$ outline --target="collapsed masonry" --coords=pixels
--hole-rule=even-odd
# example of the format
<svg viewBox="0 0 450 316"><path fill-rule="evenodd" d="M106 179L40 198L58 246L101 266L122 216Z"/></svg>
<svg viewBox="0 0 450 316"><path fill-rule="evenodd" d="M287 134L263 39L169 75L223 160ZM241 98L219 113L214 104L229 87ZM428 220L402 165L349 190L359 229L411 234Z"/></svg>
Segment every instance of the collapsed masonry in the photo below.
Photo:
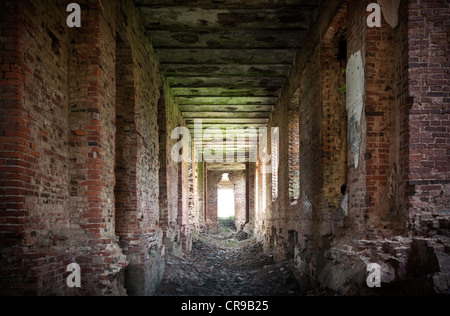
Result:
<svg viewBox="0 0 450 316"><path fill-rule="evenodd" d="M42 0L1 1L0 6L0 118L0 295L151 295L156 292L164 272L166 252L190 254L193 234L217 230L217 188L225 171L236 188L236 227L264 241L266 253L273 252L277 261L294 260L298 279L306 291L318 287L341 295L402 294L450 294L450 276L449 51L450 8L447 1L400 1L395 29L384 20L381 28L367 28L367 1L305 1L233 0L221 5L209 0L198 0L178 5L176 0L79 0L83 12L81 29L66 27L66 1ZM199 146L192 146L192 162L174 163L170 153L177 140L170 137L174 127L191 126L194 118L204 118L205 127L254 126L279 127L280 146L263 148L279 163L269 171L266 163L245 161L234 164L211 164L199 162ZM366 284L368 263L379 263L382 268L382 289L369 289ZM82 267L82 289L67 288L67 266L74 261Z"/></svg>

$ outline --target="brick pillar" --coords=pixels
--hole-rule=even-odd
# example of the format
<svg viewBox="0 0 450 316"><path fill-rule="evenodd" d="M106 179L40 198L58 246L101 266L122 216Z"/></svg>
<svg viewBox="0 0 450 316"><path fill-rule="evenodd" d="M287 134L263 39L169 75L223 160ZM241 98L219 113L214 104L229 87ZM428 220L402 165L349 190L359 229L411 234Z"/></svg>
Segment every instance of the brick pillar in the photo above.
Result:
<svg viewBox="0 0 450 316"><path fill-rule="evenodd" d="M205 216L204 207L204 201L205 179L204 168L204 164L203 162L201 163L196 163L197 169L196 168L197 174L197 206L198 216L199 228L200 232L204 232L205 227L204 226L205 221L204 214Z"/></svg>
<svg viewBox="0 0 450 316"><path fill-rule="evenodd" d="M242 230L247 222L247 209L248 205L247 184L247 170L240 170L231 172L229 177L231 181L235 186L235 222L237 230Z"/></svg>
<svg viewBox="0 0 450 316"><path fill-rule="evenodd" d="M0 97L0 192L2 196L0 204L0 287L0 292L22 294L19 290L14 293L15 288L28 287L29 292L35 294L37 290L37 279L33 276L28 277L24 270L31 269L32 263L21 264L17 257L27 260L23 247L26 236L26 224L30 218L30 211L27 205L27 194L35 194L32 189L28 188L32 178L36 176L34 169L35 163L28 162L24 158L39 154L34 150L36 145L31 143L31 132L28 119L28 114L24 104L24 91L25 83L24 70L25 62L20 42L21 36L25 31L25 27L21 24L23 17L17 2L11 1L1 1L0 6L0 31L2 35L2 41L0 47ZM17 258L9 262L9 258ZM18 264L10 264L14 261Z"/></svg>
<svg viewBox="0 0 450 316"><path fill-rule="evenodd" d="M164 91L161 91L161 96L158 105L158 115L159 137L159 157L160 161L159 180L159 193L160 221L160 226L163 231L164 236L162 237L167 238L168 231L169 227L169 218L168 214L169 210L168 201L168 172L167 168L168 164L167 159L168 159L167 154L168 149L167 134L166 101L164 97Z"/></svg>
<svg viewBox="0 0 450 316"><path fill-rule="evenodd" d="M79 231L78 244L78 254L86 254L82 258L82 272L85 281L94 293L110 293L116 285L112 282L127 263L115 241L115 208L114 189L115 177L114 173L115 161L115 75L115 6L113 2L100 2L85 1L80 4L83 9L82 29L70 29L71 44L69 48L69 93L70 165L69 164L71 182L70 193L71 219L70 227Z"/></svg>
<svg viewBox="0 0 450 316"><path fill-rule="evenodd" d="M381 28L367 28L366 35L366 59L365 63L366 73L366 106L365 113L367 125L367 146L365 155L366 171L366 186L367 194L366 198L367 214L370 227L374 229L390 228L393 217L398 216L398 210L390 206L390 199L394 197L386 193L386 187L390 185L389 177L397 177L398 167L396 161L396 116L394 99L395 95L395 49L394 36L395 32L385 21ZM382 219L392 217L388 220Z"/></svg>
<svg viewBox="0 0 450 316"><path fill-rule="evenodd" d="M343 188L347 187L347 138L348 122L346 104L346 79L347 57L347 31L346 6L343 6L334 18L321 42L321 74L323 117L322 116L323 188L324 201L320 211L321 235L337 234L337 227L343 227L344 213L339 207L344 197Z"/></svg>

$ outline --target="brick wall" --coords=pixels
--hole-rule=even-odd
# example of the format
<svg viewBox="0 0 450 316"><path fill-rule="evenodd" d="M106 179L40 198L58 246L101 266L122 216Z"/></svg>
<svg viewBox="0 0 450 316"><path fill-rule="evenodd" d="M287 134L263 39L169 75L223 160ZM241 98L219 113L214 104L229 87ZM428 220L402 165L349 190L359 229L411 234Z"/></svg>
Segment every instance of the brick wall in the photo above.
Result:
<svg viewBox="0 0 450 316"><path fill-rule="evenodd" d="M116 52L117 89L116 98L117 103L116 124L117 129L116 168L116 193L119 188L121 193L129 196L128 200L119 204L116 196L116 226L126 229L117 229L117 233L121 238L120 244L128 258L130 265L125 271L125 283L129 295L151 295L155 293L164 272L164 248L162 244L162 232L159 221L160 217L159 208L159 150L159 141L157 116L158 106L163 98L160 91L163 84L157 60L133 5L129 2L123 2L118 11L118 36ZM122 17L127 15L134 16L125 22ZM124 45L121 36L125 38L129 45Z"/></svg>
<svg viewBox="0 0 450 316"><path fill-rule="evenodd" d="M248 163L247 166L247 202L248 204L246 220L249 222L248 229L248 233L252 233L251 229L254 227L255 220L256 194L256 163Z"/></svg>
<svg viewBox="0 0 450 316"><path fill-rule="evenodd" d="M288 131L289 143L288 154L289 168L289 172L288 176L289 180L289 200L291 203L296 203L300 197L300 124L300 115L299 111L301 94L300 88L295 93L291 100L289 108L288 119L289 120L288 125L289 133Z"/></svg>
<svg viewBox="0 0 450 316"><path fill-rule="evenodd" d="M69 290L65 287L66 266L74 259L81 263L84 276L84 293L123 294L114 277L127 263L114 241L113 199L107 199L106 195L113 196L114 161L110 154L114 143L110 141L110 133L114 128L114 107L102 119L91 117L100 113L99 101L110 110L114 105L112 95L103 91L99 85L109 83L114 79L114 68L108 67L110 46L94 35L89 42L105 49L103 54L98 51L92 54L91 64L86 62L78 64L75 70L69 61L76 52L69 49L68 39L72 36L60 21L65 19L63 2L33 1L20 3L2 2L2 13L9 15L2 27L2 36L10 33L10 44L2 46L2 79L15 79L10 82L4 81L2 102L8 101L2 112L7 122L11 119L18 120L10 126L4 126L3 136L10 137L2 140L5 157L12 156L3 164L10 167L2 171L2 178L15 182L2 182L2 190L15 196L4 200L1 211L11 216L1 217L17 223L13 228L15 239L9 237L5 239L9 248L2 248L2 267L19 267L12 273L2 270L2 292L34 295L73 294L81 291ZM85 80L82 90L86 93L83 102L76 106L72 103L78 96L71 90L77 83L76 79L69 85L69 76L84 68L89 69L96 75L77 77ZM105 30L105 23L98 15L100 8L93 6L85 20L94 19L97 33ZM74 122L77 115L84 116L88 123L83 126ZM104 73L99 72L96 65L100 60L105 62ZM80 48L78 57L88 59L88 54ZM78 167L81 160L86 164L75 173L70 167ZM9 188L17 186L23 189L14 194ZM75 239L79 242L77 247L72 247ZM103 12L108 16L112 7ZM17 148L12 148L9 144L18 144ZM82 145L80 139L86 140Z"/></svg>
<svg viewBox="0 0 450 316"><path fill-rule="evenodd" d="M247 222L247 210L249 199L248 201L247 188L247 173L246 169L241 171L237 171L230 174L230 181L235 184L235 212L236 210L235 223L237 230L242 230Z"/></svg>
<svg viewBox="0 0 450 316"><path fill-rule="evenodd" d="M448 223L449 197L449 121L449 48L448 34L450 9L448 3L444 1L423 2L415 1L409 1L408 10L409 14L408 23L408 83L411 98L408 103L411 107L408 113L409 145L408 149L409 171L408 184L412 193L409 199L410 207L408 211L410 224L415 231L429 235L434 235L441 224L445 223L442 217L447 210L446 218Z"/></svg>
<svg viewBox="0 0 450 316"><path fill-rule="evenodd" d="M59 1L36 0L17 3L6 1L1 2L2 21L0 26L1 90L1 160L0 189L2 193L0 226L1 240L1 292L32 295L77 294L113 295L128 294L148 295L155 292L164 269L164 251L159 210L159 146L158 105L164 84L157 61L132 1L78 1L82 9L82 29L68 29L65 24L67 3ZM74 259L82 268L82 289L68 289L66 285L66 267ZM177 106L168 95L163 102L173 111ZM179 234L189 237L188 228L182 227ZM175 219L179 211L176 207L171 209Z"/></svg>
<svg viewBox="0 0 450 316"><path fill-rule="evenodd" d="M347 64L347 30L346 9L345 5L334 18L321 43L321 75L323 116L322 137L323 164L324 168L323 172L324 182L324 196L326 203L325 207L329 207L329 212L334 212L339 206L340 201L342 197L341 188L347 184L347 127L348 123L345 92L346 88L346 77L345 72Z"/></svg>
<svg viewBox="0 0 450 316"><path fill-rule="evenodd" d="M347 6L341 1L333 1L320 9L321 14L313 27L280 98L271 118L269 126L281 126L293 114L288 105L299 100L299 112L294 114L299 118L299 145L289 146L296 132L280 130L280 163L278 185L272 181L272 174L267 179L259 166L257 181L258 205L255 235L265 237L265 252L273 251L277 260L290 259L293 254L298 277L305 289L314 284L332 289L342 294L367 293L364 283L366 265L356 251L352 256L340 249L358 249L368 254L373 262L382 262L385 284L405 281L410 272L407 267L447 256L438 250L439 241L432 241L426 246L430 255L416 261L407 258L411 251L420 257L424 247L420 241L408 239L407 226L426 237L445 233L448 226L448 184L447 179L448 147L444 137L447 130L448 114L445 109L447 98L448 44L446 32L448 28L448 5L441 2L429 2L401 1L398 27L393 29L383 20L382 28L368 28L366 6L373 1L349 2ZM342 72L351 56L361 51L365 89L363 93L362 120L356 124L346 105L344 85L346 76ZM292 193L292 161L297 156L300 160L300 198L297 204L290 203ZM434 291L446 291L438 283L445 279L446 264L444 259L437 259L441 265L435 271ZM279 187L278 199L269 199L265 214L261 204L275 184ZM419 281L411 287L423 290L427 281L419 275L414 276ZM383 259L387 255L395 255L397 262L391 265ZM345 204L344 194L348 194L348 208ZM354 144L360 155L355 155ZM289 179L281 177L289 174Z"/></svg>
<svg viewBox="0 0 450 316"><path fill-rule="evenodd" d="M68 235L66 231L69 220L68 206L69 188L67 135L68 118L66 105L68 100L67 81L67 46L66 42L67 32L63 28L56 32L60 14L55 6L44 12L42 5L47 3L40 1L34 6L30 4L19 6L18 2L3 1L0 5L1 23L1 45L0 49L1 79L0 175L1 187L0 219L1 249L1 273L0 292L31 295L61 292L65 263L71 257L66 252ZM43 25L38 19L39 15L46 15L47 23ZM62 248L56 250L51 250L55 244Z"/></svg>
<svg viewBox="0 0 450 316"><path fill-rule="evenodd" d="M395 90L395 49L402 48L401 46L396 46L394 40L395 31L386 23L380 28L367 29L366 56L366 105L367 139L367 147L365 155L367 177L366 188L367 192L366 201L368 221L366 229L371 228L376 229L392 229L398 215L398 211L394 209L391 199L394 192L389 192L389 188L397 186L398 166L395 147L398 135L396 124L394 96Z"/></svg>
<svg viewBox="0 0 450 316"><path fill-rule="evenodd" d="M196 206L195 211L197 216L195 220L196 220L195 226L199 227L197 233L206 231L205 210L205 185L206 187L205 163L203 162L201 163L197 163L196 165L197 185L194 191L196 194ZM194 152L197 153L197 151ZM193 156L196 157L196 155Z"/></svg>
<svg viewBox="0 0 450 316"><path fill-rule="evenodd" d="M360 152L358 167L356 169L354 155L351 150L351 141L347 152L348 162L348 212L347 225L354 228L357 232L364 228L363 223L366 217L366 173L365 154L361 158L361 153L365 153L366 149L366 118L363 114L356 131L360 136ZM347 31L347 57L351 56L364 48L366 37L366 14L363 1L357 3L348 4L347 13L347 22L348 26ZM351 117L348 117L349 122L348 131L349 137L354 132L351 128ZM363 66L365 64L365 54L362 53Z"/></svg>
<svg viewBox="0 0 450 316"><path fill-rule="evenodd" d="M189 162L176 163L172 160L171 153L172 149L180 140L171 139L172 131L176 128L186 126L185 122L178 105L168 85L164 84L164 101L160 103L159 116L159 120L165 134L160 134L160 139L164 139L160 148L161 170L160 177L161 181L160 188L160 201L164 208L160 218L161 224L164 234L164 242L169 251L174 251L175 253L190 252L192 248L192 243L189 222L189 199L190 185L193 179L189 177Z"/></svg>

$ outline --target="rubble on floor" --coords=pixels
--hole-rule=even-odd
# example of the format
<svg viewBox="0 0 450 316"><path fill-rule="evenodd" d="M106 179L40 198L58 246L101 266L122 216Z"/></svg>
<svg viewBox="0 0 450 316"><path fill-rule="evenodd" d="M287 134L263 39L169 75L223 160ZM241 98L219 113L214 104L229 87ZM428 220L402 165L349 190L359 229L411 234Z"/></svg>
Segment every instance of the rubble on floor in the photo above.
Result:
<svg viewBox="0 0 450 316"><path fill-rule="evenodd" d="M193 253L191 257L177 257L171 254L167 254L167 264L166 273L156 296L297 296L302 294L292 272L292 262L274 263L273 256L263 254L263 244L254 239L240 240L242 236L235 232L226 232L222 231L218 236L202 235L194 238Z"/></svg>

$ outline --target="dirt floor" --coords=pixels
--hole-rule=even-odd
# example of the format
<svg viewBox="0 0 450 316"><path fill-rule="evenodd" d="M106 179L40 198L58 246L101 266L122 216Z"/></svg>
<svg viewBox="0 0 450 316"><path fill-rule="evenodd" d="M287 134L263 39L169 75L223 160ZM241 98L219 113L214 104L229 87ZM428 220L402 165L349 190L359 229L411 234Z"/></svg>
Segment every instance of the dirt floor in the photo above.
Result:
<svg viewBox="0 0 450 316"><path fill-rule="evenodd" d="M193 248L193 256L181 258L168 254L167 259L166 273L159 290L156 296L297 296L301 294L297 283L291 271L292 262L275 264L272 256L263 254L262 244L253 239L245 239L242 233L237 233L229 225L222 223L219 235L203 235L195 237Z"/></svg>

